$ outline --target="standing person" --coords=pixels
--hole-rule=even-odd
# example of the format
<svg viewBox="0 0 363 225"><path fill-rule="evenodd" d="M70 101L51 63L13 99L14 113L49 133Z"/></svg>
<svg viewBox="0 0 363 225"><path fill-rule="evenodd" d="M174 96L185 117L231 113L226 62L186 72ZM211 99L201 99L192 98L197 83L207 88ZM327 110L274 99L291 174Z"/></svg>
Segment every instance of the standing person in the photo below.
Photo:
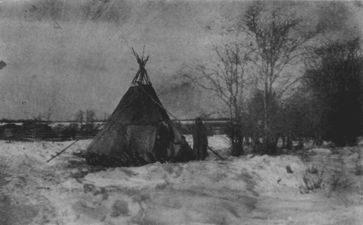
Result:
<svg viewBox="0 0 363 225"><path fill-rule="evenodd" d="M242 154L243 152L243 138L242 134L241 125L238 123L234 121L235 122L232 122L230 134L231 139L232 143L232 150L231 154L234 156L238 156Z"/></svg>
<svg viewBox="0 0 363 225"><path fill-rule="evenodd" d="M164 121L160 121L158 125L156 138L155 147L154 145L155 150L155 154L156 160L160 162L164 162L167 161L168 157L168 148L170 147L170 143L173 143L174 137L173 133L168 124Z"/></svg>
<svg viewBox="0 0 363 225"><path fill-rule="evenodd" d="M206 158L208 155L207 151L208 145L208 144L207 130L203 123L201 118L199 117L195 119L195 125L193 133L193 149L196 155L196 159L198 160L202 160Z"/></svg>

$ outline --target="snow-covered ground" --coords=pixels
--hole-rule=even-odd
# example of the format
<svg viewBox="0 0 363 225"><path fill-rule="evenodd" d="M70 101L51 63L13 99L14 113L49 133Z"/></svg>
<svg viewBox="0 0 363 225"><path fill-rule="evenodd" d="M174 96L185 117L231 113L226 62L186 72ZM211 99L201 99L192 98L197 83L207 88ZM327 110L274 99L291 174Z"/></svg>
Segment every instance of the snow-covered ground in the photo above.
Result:
<svg viewBox="0 0 363 225"><path fill-rule="evenodd" d="M228 157L225 161L218 160L211 154L206 161L183 163L150 164L142 167L101 169L88 167L81 158L76 157L72 153L85 149L90 141L80 141L66 152L49 163L45 162L53 154L72 142L18 142L10 143L0 142L0 225L40 225L44 224L65 225L110 225L137 224L141 225L222 224L290 224L333 224L340 225L363 224L363 178L362 147L347 148L335 150L323 149L314 149L308 152L304 158L292 155L272 156L253 156L249 155L239 158ZM228 140L222 136L214 136L209 139L211 146L227 157Z"/></svg>

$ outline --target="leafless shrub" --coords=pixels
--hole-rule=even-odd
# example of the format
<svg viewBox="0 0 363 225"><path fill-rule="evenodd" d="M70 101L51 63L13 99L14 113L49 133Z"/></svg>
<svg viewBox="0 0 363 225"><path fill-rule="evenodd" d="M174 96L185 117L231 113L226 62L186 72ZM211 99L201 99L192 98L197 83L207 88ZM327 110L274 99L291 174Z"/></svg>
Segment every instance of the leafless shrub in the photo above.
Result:
<svg viewBox="0 0 363 225"><path fill-rule="evenodd" d="M324 169L320 170L315 166L312 166L308 167L304 174L303 179L304 185L300 187L300 192L303 193L307 193L314 190L323 188L324 185L323 182Z"/></svg>

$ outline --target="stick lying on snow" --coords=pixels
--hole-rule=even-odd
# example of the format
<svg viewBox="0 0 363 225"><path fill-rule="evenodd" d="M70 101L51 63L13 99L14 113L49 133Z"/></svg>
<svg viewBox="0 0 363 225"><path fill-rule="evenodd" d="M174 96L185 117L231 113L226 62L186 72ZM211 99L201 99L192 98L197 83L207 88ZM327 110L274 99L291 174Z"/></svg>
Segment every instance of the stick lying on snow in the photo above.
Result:
<svg viewBox="0 0 363 225"><path fill-rule="evenodd" d="M208 149L213 153L219 158L222 160L224 160L226 159L221 156L215 151L210 147L208 145Z"/></svg>
<svg viewBox="0 0 363 225"><path fill-rule="evenodd" d="M48 163L55 158L64 152L73 145L80 140L78 139L76 140L72 143L59 152L58 152L49 159L46 161Z"/></svg>

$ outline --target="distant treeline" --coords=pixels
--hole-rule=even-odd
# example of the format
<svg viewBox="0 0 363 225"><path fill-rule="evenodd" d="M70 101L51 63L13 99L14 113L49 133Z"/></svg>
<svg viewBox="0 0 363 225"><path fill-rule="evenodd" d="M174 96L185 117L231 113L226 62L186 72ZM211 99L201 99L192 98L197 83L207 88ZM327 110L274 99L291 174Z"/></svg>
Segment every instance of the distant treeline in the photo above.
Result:
<svg viewBox="0 0 363 225"><path fill-rule="evenodd" d="M102 129L102 126L105 121L95 121L91 123L82 123L75 121L54 121L32 120L20 120L0 119L0 139L5 140L29 141L36 140L40 140L61 141L77 139L85 139L94 137L98 131ZM217 134L226 134L228 128L229 120L225 119L206 119L204 121L210 135ZM190 119L191 120L173 121L176 124L183 134L191 134L194 128L194 120Z"/></svg>
<svg viewBox="0 0 363 225"><path fill-rule="evenodd" d="M45 140L62 141L66 140L90 138L96 134L99 129L94 123L81 124L76 122L64 122L63 124L59 124L45 121L33 120L8 120L4 119L0 121L4 125L0 125L0 139L11 141L12 140L24 141L37 140Z"/></svg>

